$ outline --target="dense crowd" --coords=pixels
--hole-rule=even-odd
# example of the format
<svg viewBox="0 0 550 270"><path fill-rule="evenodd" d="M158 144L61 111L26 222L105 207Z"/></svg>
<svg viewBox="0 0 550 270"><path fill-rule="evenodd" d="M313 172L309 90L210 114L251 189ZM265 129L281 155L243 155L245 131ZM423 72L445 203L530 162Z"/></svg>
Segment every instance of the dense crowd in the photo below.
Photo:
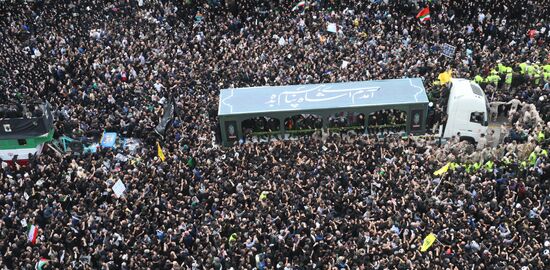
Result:
<svg viewBox="0 0 550 270"><path fill-rule="evenodd" d="M550 1L430 0L431 21L421 23L414 17L427 1L386 1L317 0L293 10L298 1L243 0L239 1L97 0L4 2L0 7L0 101L32 102L46 99L55 109L56 135L98 138L105 129L145 141L136 153L121 149L100 149L97 153L78 156L60 155L51 150L31 159L27 167L0 165L0 269L33 269L40 258L49 260L44 269L469 269L546 269L550 268L549 187L548 139L550 132L548 101L550 86L548 80L535 80L519 70L519 63L550 64ZM439 73L452 67L454 77L489 76L499 62L515 68L512 86L485 84L488 100L511 106L509 126L497 143L490 133L475 147L455 138L440 146L430 137L377 137L340 133L322 137L306 136L294 141L238 144L228 148L216 146L218 96L220 88L353 81L421 76L433 102L428 121L432 127L444 121L445 88L434 83ZM176 102L176 117L162 140L153 132L169 99ZM37 244L28 243L25 223L39 226ZM117 198L110 188L120 179L128 187L123 197ZM419 250L428 233L437 234L437 240L426 253ZM274 130L278 123L250 123L249 130ZM315 127L315 118L308 126L306 118L285 120L285 125ZM457 47L453 59L440 54L444 42ZM450 162L459 164L438 177L432 173ZM159 159L155 142L160 141L167 160ZM337 33L326 32L327 23L338 23ZM397 113L393 122L401 123Z"/></svg>

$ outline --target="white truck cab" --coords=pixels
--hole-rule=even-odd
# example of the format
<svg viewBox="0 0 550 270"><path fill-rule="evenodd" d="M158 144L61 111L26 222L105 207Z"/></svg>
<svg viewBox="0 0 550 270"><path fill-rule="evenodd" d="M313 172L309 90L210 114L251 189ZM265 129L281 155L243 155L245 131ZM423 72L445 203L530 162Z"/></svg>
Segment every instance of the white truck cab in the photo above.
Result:
<svg viewBox="0 0 550 270"><path fill-rule="evenodd" d="M482 134L486 134L488 126L488 119L489 115L488 102L484 92L478 84L470 80L457 78L451 80L450 92L447 107L447 121L443 133L443 138L448 139L460 133L460 140L466 140L473 143L478 141Z"/></svg>

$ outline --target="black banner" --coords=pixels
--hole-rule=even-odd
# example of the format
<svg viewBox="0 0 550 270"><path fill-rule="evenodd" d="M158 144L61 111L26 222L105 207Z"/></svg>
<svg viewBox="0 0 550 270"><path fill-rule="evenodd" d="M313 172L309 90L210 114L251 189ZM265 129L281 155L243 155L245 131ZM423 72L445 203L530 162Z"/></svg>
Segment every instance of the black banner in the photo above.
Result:
<svg viewBox="0 0 550 270"><path fill-rule="evenodd" d="M174 104L173 100L171 101L166 103L164 107L164 113L162 118L158 125L155 128L155 132L163 138L165 134L168 126L171 121L173 120L175 107Z"/></svg>
<svg viewBox="0 0 550 270"><path fill-rule="evenodd" d="M53 127L53 117L50 110L48 104L40 106L44 111L41 116L35 117L30 117L22 116L24 117L6 118L0 118L0 139L22 139L32 137L40 136L50 132Z"/></svg>

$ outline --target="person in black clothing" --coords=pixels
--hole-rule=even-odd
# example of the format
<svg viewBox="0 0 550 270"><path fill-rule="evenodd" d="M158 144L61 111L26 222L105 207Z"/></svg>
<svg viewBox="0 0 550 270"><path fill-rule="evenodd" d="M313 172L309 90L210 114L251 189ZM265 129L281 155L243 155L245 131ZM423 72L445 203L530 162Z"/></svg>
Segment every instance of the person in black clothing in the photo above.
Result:
<svg viewBox="0 0 550 270"><path fill-rule="evenodd" d="M488 74L492 65L503 59L512 65L526 61L548 63L549 1L423 1L307 1L307 7L295 10L292 1L197 1L118 1L78 0L3 3L0 21L0 101L27 103L41 99L50 102L56 113L56 135L85 136L98 140L103 130L113 131L144 140L144 146L136 151L102 149L96 153L77 156L59 155L47 149L28 166L15 168L0 160L0 269L33 269L40 257L47 259L49 269L315 269L378 269L431 268L435 269L498 268L504 258L511 268L545 269L548 261L548 159L541 153L535 165L520 165L536 147L545 145L532 139L539 127L549 138L548 127L536 123L519 142L477 152L456 144L439 147L426 138L373 138L361 135L345 139L335 133L321 140L313 138L282 142L238 144L227 149L212 145L212 131L219 137L216 113L220 88L373 80L408 77L422 77L434 104L434 114L444 118L446 101L439 86L431 85L440 72L452 66L454 77L471 78L472 74ZM516 92L520 101L533 104L542 112L541 85L514 78L511 91L495 90L493 100L509 101ZM165 102L174 99L178 123L169 128L162 144L167 159L163 162L157 156L155 129ZM432 173L450 161L497 161L510 156L513 164L497 163L495 172L485 167L467 173L463 166L437 178ZM283 123L296 129L320 128L321 118L298 116ZM426 234L436 233L438 240L425 254L418 251ZM431 5L431 22L422 24L414 16L425 4ZM458 47L455 59L442 57L440 45L446 43ZM28 243L28 224L39 226L37 244ZM127 189L121 198L114 197L111 187L120 179ZM385 123L401 114L377 114L373 123ZM269 130L280 126L264 118L258 126ZM327 33L326 23L338 23L339 33ZM494 175L497 169L506 180L499 182ZM535 37L526 35L535 29Z"/></svg>

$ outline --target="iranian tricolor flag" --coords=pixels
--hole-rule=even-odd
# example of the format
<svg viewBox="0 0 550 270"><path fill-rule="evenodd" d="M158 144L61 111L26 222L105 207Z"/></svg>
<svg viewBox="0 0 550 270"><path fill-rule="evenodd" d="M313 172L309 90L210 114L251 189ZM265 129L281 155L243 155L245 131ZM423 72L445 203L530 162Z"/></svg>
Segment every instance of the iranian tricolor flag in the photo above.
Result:
<svg viewBox="0 0 550 270"><path fill-rule="evenodd" d="M295 5L292 9L292 11L295 11L301 8L304 8L306 4L306 2L305 1L301 1Z"/></svg>
<svg viewBox="0 0 550 270"><path fill-rule="evenodd" d="M429 7L425 7L424 9L420 10L420 12L415 16L422 22L427 21L431 19L430 16L430 14Z"/></svg>
<svg viewBox="0 0 550 270"><path fill-rule="evenodd" d="M29 242L34 245L35 243L36 245L36 241L38 234L38 226L35 225L31 225L28 232L28 242Z"/></svg>
<svg viewBox="0 0 550 270"><path fill-rule="evenodd" d="M41 258L35 265L35 270L43 270L46 265L48 264L48 260L44 258Z"/></svg>

